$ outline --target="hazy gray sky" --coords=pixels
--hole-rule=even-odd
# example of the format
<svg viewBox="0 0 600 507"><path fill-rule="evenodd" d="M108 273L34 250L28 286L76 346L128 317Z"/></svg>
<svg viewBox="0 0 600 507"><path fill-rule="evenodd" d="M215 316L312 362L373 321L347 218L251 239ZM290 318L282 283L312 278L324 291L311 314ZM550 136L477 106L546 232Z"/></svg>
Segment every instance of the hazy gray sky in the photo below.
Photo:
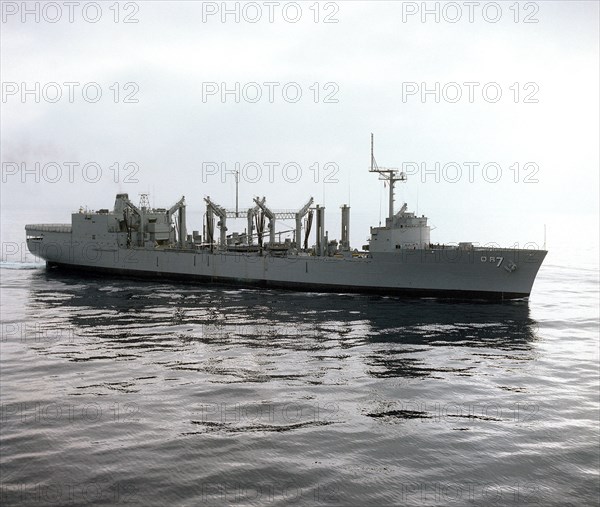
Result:
<svg viewBox="0 0 600 507"><path fill-rule="evenodd" d="M599 98L598 1L488 2L406 2L378 1L298 2L139 2L115 2L81 3L70 12L65 2L26 4L31 13L24 15L22 2L2 2L1 45L2 100L1 107L2 223L23 221L21 209L39 217L35 222L69 221L68 213L83 205L92 208L112 207L115 192L126 191L137 201L139 192L151 192L151 202L166 207L185 194L190 211L189 229L200 229L204 195L228 207L235 205L233 175L203 174L203 163L223 163L233 172L235 162L260 164L262 175L248 165L240 185L241 208L248 208L254 195L265 195L271 208L299 208L311 195L326 205L329 236L339 237L340 205L350 202L352 246L364 245L369 225L376 225L387 208L387 195L377 177L368 173L371 131L375 133L378 165L400 167L407 163L425 164L427 174L409 164L409 179L397 192L397 208L403 200L431 218L433 241L494 241L506 245L543 240L543 223L555 245L598 243ZM61 164L62 176L49 166L36 174L35 162ZM82 165L93 162L102 169L97 183L93 166L83 175ZM233 91L238 83L240 94L221 95L223 85ZM67 163L74 163L71 182ZM422 97L423 86L434 92ZM93 103L98 88L103 96ZM119 163L118 183L114 164Z"/></svg>

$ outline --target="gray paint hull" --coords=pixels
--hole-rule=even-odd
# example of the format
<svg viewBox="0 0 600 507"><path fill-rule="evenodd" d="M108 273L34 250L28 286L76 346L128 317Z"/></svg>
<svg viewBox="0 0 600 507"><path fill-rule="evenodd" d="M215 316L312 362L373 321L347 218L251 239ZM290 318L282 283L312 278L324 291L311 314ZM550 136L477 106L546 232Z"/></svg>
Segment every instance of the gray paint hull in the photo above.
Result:
<svg viewBox="0 0 600 507"><path fill-rule="evenodd" d="M304 256L281 257L230 252L214 253L204 250L121 248L114 244L74 241L70 232L45 232L42 239L27 239L28 247L33 254L47 261L49 265L96 272L149 277L155 279L166 278L313 291L354 292L462 298L509 299L528 297L540 266L547 252L543 250L487 249L460 250L456 249L412 250L400 250L388 253L375 253L365 258L347 258Z"/></svg>

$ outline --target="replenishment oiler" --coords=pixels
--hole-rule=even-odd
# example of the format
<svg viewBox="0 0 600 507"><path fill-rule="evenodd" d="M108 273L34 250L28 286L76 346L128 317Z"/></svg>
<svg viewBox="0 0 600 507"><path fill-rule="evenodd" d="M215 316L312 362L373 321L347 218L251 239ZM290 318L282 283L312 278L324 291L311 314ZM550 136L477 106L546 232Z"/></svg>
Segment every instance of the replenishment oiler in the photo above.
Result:
<svg viewBox="0 0 600 507"><path fill-rule="evenodd" d="M407 180L405 174L397 169L378 167L375 161L371 139L371 170L389 187L389 213L384 226L371 227L369 242L359 250L350 246L350 207L341 206L341 235L339 241L329 239L325 226L325 208L315 204L311 197L300 210L277 212L267 206L265 198L255 198L251 207L245 211L226 209L206 197L206 211L202 234L197 231L187 235L185 201L183 197L169 209L151 207L145 194L136 206L125 193L117 194L113 210L81 210L72 214L71 224L26 225L27 245L33 254L45 260L48 268L67 268L111 275L143 276L153 279L181 279L186 281L241 285L309 291L345 293L349 292L431 297L504 300L529 297L537 273L547 253L543 250L478 247L466 242L455 245L431 244L428 218L408 211L406 203L394 212L394 187L397 182ZM276 219L296 220L292 238L281 240L281 233L276 230ZM228 233L229 220L244 218L246 227L243 233Z"/></svg>

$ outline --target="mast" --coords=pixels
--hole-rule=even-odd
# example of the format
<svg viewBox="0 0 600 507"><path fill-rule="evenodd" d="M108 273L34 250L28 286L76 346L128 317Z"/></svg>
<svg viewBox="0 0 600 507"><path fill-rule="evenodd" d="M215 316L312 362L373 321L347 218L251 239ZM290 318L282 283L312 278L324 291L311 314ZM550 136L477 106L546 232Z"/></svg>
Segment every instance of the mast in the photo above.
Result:
<svg viewBox="0 0 600 507"><path fill-rule="evenodd" d="M370 169L373 173L375 164L374 153L374 135L375 134L371 133L371 169Z"/></svg>
<svg viewBox="0 0 600 507"><path fill-rule="evenodd" d="M389 206L388 217L391 221L394 215L394 186L397 181L405 181L407 177L405 173L396 168L392 168L378 167L374 155L374 136L371 132L371 165L370 172L376 172L380 174L379 179L384 181L384 186L387 181L389 188Z"/></svg>
<svg viewBox="0 0 600 507"><path fill-rule="evenodd" d="M236 219L239 215L238 206L238 198L239 194L238 190L239 184L239 169L237 169L235 174L236 194L236 209L235 213Z"/></svg>

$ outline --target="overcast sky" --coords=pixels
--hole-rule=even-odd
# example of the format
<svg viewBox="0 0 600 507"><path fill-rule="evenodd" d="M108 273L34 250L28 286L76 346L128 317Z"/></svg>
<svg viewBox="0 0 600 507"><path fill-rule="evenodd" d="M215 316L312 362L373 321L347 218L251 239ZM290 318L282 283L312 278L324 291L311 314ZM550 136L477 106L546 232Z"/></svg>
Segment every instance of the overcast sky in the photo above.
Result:
<svg viewBox="0 0 600 507"><path fill-rule="evenodd" d="M430 217L433 241L492 241L505 245L543 242L543 225L548 225L549 246L564 250L569 244L598 246L599 137L598 1L561 1L478 3L368 1L248 3L144 1L100 4L101 12L84 1L70 13L68 5L28 2L31 13L23 14L22 2L2 2L1 45L2 101L1 105L2 229L20 230L24 222L69 222L69 213L83 205L94 209L112 207L115 193L125 191L137 202L141 192L149 192L152 204L168 207L184 194L190 210L188 229L200 229L204 195L229 208L235 205L234 177L205 164L247 165L240 183L240 209L248 209L253 196L264 195L273 209L299 209L310 196L327 207L329 237L339 237L340 204L351 204L351 246L364 245L370 227L386 217L387 193L375 175L369 174L371 132L375 133L375 153L379 166L406 167L409 179L397 191L397 209L407 200L409 208ZM234 92L222 97L223 87Z"/></svg>

